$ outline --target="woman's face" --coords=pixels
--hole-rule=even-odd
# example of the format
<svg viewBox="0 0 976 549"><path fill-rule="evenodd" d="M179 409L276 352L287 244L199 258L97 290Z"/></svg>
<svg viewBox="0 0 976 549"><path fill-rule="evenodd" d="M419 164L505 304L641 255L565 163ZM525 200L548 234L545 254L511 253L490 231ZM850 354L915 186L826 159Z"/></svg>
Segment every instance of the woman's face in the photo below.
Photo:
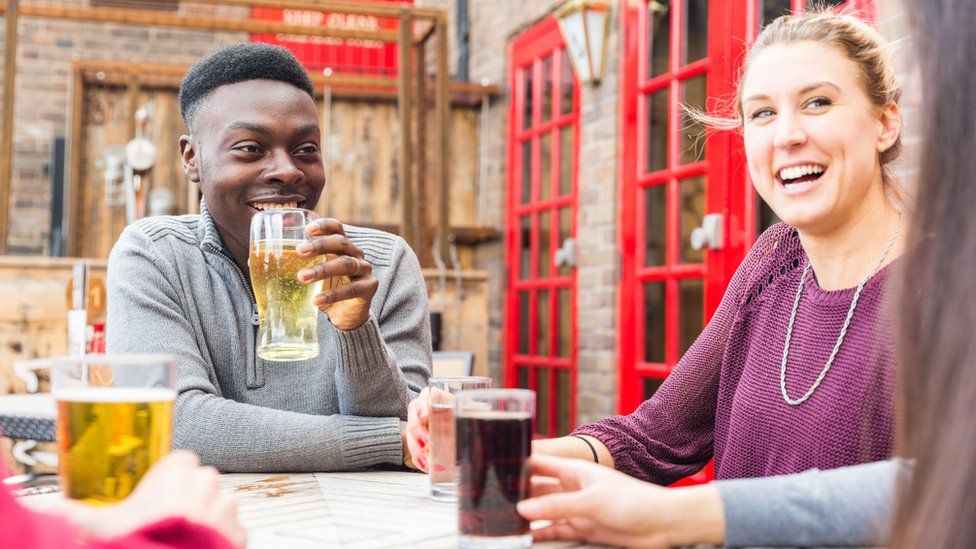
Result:
<svg viewBox="0 0 976 549"><path fill-rule="evenodd" d="M880 108L873 105L865 92L858 66L839 49L812 42L770 46L751 60L743 83L742 98L744 143L751 179L760 196L783 221L799 229L817 233L829 232L855 216L873 201L884 200L879 153L892 145L899 134L900 120L896 104Z"/></svg>

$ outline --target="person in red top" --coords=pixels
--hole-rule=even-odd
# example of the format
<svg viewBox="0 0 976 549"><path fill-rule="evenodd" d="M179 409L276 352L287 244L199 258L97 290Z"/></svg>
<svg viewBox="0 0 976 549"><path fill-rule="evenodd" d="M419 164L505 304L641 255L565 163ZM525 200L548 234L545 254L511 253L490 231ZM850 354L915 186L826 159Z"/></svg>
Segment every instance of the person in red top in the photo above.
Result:
<svg viewBox="0 0 976 549"><path fill-rule="evenodd" d="M229 549L245 547L246 535L237 518L236 505L232 496L219 492L217 471L210 467L201 467L197 456L189 452L177 451L160 460L147 474L130 496L118 504L101 507L65 500L47 512L34 511L19 503L5 486L0 486L0 547L11 548L59 549L73 547L108 549L154 549L158 548Z"/></svg>

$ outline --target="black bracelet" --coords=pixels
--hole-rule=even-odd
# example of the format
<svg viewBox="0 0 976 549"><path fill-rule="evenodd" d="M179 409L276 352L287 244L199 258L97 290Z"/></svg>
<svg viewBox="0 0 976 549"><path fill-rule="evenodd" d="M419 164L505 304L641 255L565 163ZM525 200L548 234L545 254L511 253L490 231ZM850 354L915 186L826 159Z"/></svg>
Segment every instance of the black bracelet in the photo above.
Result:
<svg viewBox="0 0 976 549"><path fill-rule="evenodd" d="M590 449L592 453L594 463L599 464L598 454L593 444L588 440L582 436L578 435L569 435L579 439L583 441Z"/></svg>

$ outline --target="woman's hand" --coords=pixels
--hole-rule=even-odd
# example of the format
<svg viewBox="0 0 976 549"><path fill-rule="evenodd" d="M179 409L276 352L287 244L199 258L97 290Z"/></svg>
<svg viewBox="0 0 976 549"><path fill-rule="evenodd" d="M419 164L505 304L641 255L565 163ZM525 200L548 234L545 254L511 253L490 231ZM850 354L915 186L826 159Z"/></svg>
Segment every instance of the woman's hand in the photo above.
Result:
<svg viewBox="0 0 976 549"><path fill-rule="evenodd" d="M104 507L94 507L78 502L66 500L60 511L65 517L90 536L100 538L123 536L143 527L169 517L180 517L192 522L212 528L221 534L235 547L244 547L246 543L246 533L237 518L236 502L232 496L220 492L217 471L211 467L201 467L196 455L183 451L175 451L160 460L147 473L130 496L118 504Z"/></svg>
<svg viewBox="0 0 976 549"><path fill-rule="evenodd" d="M552 524L533 532L534 540L584 540L597 543L627 546L656 547L698 543L722 543L724 539L724 513L718 491L710 485L675 489L668 489L640 481L608 468L583 460L536 456L529 461L532 472L532 497L517 504L519 513L528 520L551 520Z"/></svg>
<svg viewBox="0 0 976 549"><path fill-rule="evenodd" d="M422 471L428 472L429 444L429 432L428 428L429 418L429 388L424 388L419 395L409 403L408 408L406 434L405 434L409 452L412 457L413 464Z"/></svg>
<svg viewBox="0 0 976 549"><path fill-rule="evenodd" d="M296 247L298 254L304 257L325 256L324 262L298 272L298 280L306 285L320 280L326 282L322 292L314 298L316 306L328 316L333 325L342 330L349 331L358 328L369 319L371 301L378 288L379 281L372 273L372 266L364 258L363 252L346 237L342 224L337 219L316 219L305 227L310 240Z"/></svg>

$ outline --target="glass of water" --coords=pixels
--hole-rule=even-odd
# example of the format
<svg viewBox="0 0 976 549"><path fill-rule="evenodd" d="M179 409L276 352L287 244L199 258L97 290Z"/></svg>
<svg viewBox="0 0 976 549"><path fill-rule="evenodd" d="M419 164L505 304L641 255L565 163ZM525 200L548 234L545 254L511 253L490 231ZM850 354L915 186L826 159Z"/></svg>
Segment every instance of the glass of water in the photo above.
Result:
<svg viewBox="0 0 976 549"><path fill-rule="evenodd" d="M462 377L435 377L429 379L429 421L430 445L428 466L430 474L432 499L443 501L456 501L457 497L456 453L455 438L454 393L464 390L487 389L491 387L491 379L487 377L471 376Z"/></svg>

